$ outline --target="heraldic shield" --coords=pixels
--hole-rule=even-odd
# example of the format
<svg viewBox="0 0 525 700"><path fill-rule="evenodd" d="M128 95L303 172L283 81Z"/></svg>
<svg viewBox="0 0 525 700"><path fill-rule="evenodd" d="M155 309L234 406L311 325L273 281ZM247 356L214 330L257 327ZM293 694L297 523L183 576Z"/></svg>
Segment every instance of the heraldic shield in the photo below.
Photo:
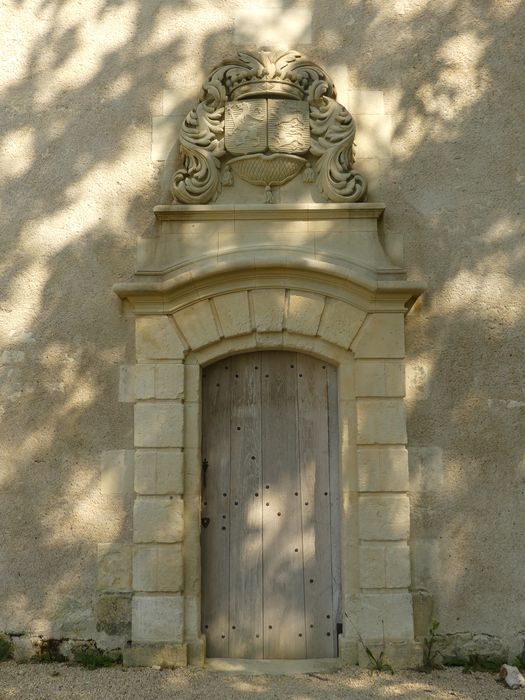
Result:
<svg viewBox="0 0 525 700"><path fill-rule="evenodd" d="M307 153L310 147L309 107L307 103L283 99L253 99L227 102L225 108L225 149L233 155L243 155L267 151L271 152L301 154Z"/></svg>
<svg viewBox="0 0 525 700"><path fill-rule="evenodd" d="M230 160L226 163L237 176L253 184L267 187L266 200L271 201L271 187L284 184L296 176L306 164L306 160L298 155L307 153L310 148L309 108L307 102L285 99L244 99L225 103L225 150L232 155L241 156Z"/></svg>

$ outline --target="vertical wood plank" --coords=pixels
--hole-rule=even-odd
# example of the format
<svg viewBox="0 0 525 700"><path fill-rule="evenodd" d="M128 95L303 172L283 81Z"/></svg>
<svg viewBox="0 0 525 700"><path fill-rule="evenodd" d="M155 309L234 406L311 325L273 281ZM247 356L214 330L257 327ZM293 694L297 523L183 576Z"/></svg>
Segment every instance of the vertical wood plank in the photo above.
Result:
<svg viewBox="0 0 525 700"><path fill-rule="evenodd" d="M341 570L341 513L340 472L340 449L338 403L338 392L337 369L329 364L327 368L329 443L330 477L330 513L332 546L331 550L332 556L332 580L333 602L333 615L336 633L338 624L343 624L343 612ZM337 636L335 640L335 654L338 655Z"/></svg>
<svg viewBox="0 0 525 700"><path fill-rule="evenodd" d="M263 581L264 647L264 658L305 658L304 584L301 551L301 513L299 505L300 480L297 452L296 411L296 386L295 357L283 352L268 352L262 354L262 430L263 460Z"/></svg>
<svg viewBox="0 0 525 700"><path fill-rule="evenodd" d="M312 357L298 355L297 362L298 411L297 417L301 479L304 576L307 641L307 658L333 657L335 649L335 627L333 618L332 569L330 518L329 430L328 413L327 365Z"/></svg>
<svg viewBox="0 0 525 700"><path fill-rule="evenodd" d="M202 517L210 520L208 527L201 529L202 555L202 627L207 640L207 653L209 657L227 657L229 641L229 528L228 520L230 481L230 381L231 369L228 360L203 369L202 414L202 430L203 434L202 451L203 459L207 459L209 465L206 475L206 485L203 489Z"/></svg>
<svg viewBox="0 0 525 700"><path fill-rule="evenodd" d="M262 606L262 528L261 441L261 357L259 352L231 358L231 438L230 561L230 633L229 656L236 658L263 658Z"/></svg>

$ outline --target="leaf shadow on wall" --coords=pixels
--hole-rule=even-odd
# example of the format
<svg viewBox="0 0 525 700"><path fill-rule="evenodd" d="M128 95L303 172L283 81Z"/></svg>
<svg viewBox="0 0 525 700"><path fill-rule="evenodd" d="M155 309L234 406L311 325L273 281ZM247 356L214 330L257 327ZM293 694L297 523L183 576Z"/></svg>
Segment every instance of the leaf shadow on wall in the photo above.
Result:
<svg viewBox="0 0 525 700"><path fill-rule="evenodd" d="M0 561L4 596L0 629L54 636L94 635L93 605L97 542L130 541L129 502L99 494L99 460L102 450L132 447L131 407L117 402L118 365L132 359L132 328L110 286L132 275L137 236L154 234L153 205L166 200L173 159L164 167L149 160L151 117L160 114L162 90L206 75L212 66L234 52L230 8L179 1L98 0L81 14L65 0L14 1L7 9L10 26L7 37L11 68L3 85L2 171L2 400L0 488L4 538ZM351 86L384 91L393 121L393 159L377 162L378 186L386 203L385 236L405 232L409 275L425 280L429 289L407 318L408 368L414 387L407 400L411 446L441 449L442 485L413 492L412 541L420 541L421 560L414 560L413 579L433 592L444 631L488 628L503 635L518 632L512 615L521 581L508 533L523 531L523 454L519 438L523 415L523 364L516 361L522 352L523 304L523 250L517 224L522 183L519 160L518 70L524 3L516 1L362 3L355 1L333 3L328 13L317 2L312 5L314 47L303 51L322 66L348 65ZM425 544L440 556L430 562L439 575L439 591L425 573Z"/></svg>

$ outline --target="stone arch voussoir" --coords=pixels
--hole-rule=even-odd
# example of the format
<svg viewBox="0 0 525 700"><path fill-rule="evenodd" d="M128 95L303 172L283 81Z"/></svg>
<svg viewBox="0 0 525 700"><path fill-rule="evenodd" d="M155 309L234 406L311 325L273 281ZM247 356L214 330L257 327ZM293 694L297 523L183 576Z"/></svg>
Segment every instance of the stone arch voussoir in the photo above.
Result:
<svg viewBox="0 0 525 700"><path fill-rule="evenodd" d="M212 348L222 343L222 352L240 352L253 349L276 348L290 348L326 358L328 353L338 364L342 361L343 353L348 350L367 316L366 310L346 301L323 294L283 287L255 288L218 294L193 302L174 312L173 317L182 341L189 351L195 352L207 362L217 359Z"/></svg>

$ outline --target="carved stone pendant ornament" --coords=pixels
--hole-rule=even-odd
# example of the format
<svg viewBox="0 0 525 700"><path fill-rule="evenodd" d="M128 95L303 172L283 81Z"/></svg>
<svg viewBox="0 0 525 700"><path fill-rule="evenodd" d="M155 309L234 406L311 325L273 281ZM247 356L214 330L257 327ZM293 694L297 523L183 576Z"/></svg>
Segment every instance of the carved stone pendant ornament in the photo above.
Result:
<svg viewBox="0 0 525 700"><path fill-rule="evenodd" d="M353 170L354 119L338 101L332 80L321 68L294 51L277 52L240 52L236 58L223 63L211 72L201 91L198 103L185 118L180 137L180 153L183 166L176 171L172 183L173 196L179 201L190 204L203 204L215 200L223 185L233 184L232 173L251 184L265 186L265 202L272 202L271 187L281 186L292 179L305 167L304 182L312 182L313 174L307 155L315 157L315 175L318 188L327 199L336 202L357 202L365 198L366 183L362 175Z"/></svg>

